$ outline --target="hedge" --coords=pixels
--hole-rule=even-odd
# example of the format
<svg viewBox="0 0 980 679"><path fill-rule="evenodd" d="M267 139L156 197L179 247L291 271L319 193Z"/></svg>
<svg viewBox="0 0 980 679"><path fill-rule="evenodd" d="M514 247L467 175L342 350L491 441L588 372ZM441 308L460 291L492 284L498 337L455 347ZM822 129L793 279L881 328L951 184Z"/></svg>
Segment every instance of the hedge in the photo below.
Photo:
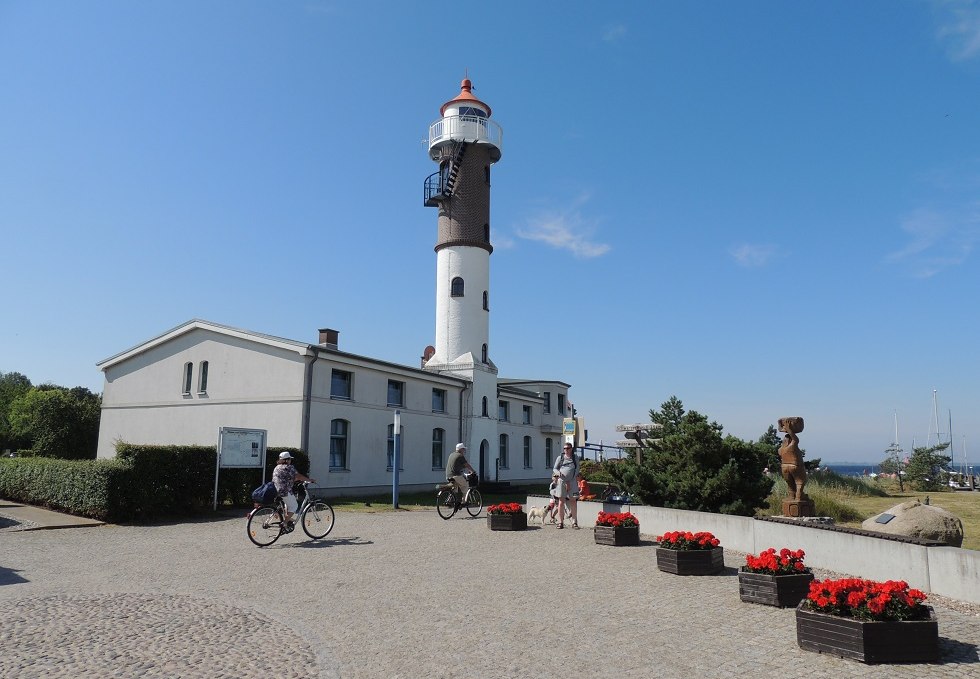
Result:
<svg viewBox="0 0 980 679"><path fill-rule="evenodd" d="M0 459L0 496L16 501L38 505L110 522L150 520L168 516L199 513L212 507L215 478L216 448L212 446L162 446L119 443L117 447L117 459L73 461L37 457ZM259 469L222 469L219 478L219 503L250 504L250 492L262 481ZM279 453L287 449L294 455L296 467L306 475L309 469L309 458L302 450L275 445L268 449L265 479L270 479Z"/></svg>

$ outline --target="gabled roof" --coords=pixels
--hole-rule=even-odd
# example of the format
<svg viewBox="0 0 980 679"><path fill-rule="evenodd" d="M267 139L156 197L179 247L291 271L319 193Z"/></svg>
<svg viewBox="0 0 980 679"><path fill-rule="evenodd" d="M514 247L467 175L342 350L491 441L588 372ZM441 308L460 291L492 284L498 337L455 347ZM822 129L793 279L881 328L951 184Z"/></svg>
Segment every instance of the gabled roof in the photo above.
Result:
<svg viewBox="0 0 980 679"><path fill-rule="evenodd" d="M309 344L270 335L263 334L223 325L200 319L193 319L167 331L149 340L101 361L96 364L99 369L103 370L195 330L201 329L282 349L294 351L301 355L311 355L313 350Z"/></svg>

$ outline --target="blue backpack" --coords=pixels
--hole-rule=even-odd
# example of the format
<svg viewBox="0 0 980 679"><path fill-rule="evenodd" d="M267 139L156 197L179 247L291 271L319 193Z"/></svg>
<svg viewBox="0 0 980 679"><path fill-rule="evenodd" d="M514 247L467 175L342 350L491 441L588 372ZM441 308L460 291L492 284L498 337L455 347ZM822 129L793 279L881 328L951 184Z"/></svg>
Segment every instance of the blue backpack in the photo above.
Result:
<svg viewBox="0 0 980 679"><path fill-rule="evenodd" d="M278 495L274 482L269 481L255 489L252 493L252 497L253 501L262 504L270 504L274 503Z"/></svg>

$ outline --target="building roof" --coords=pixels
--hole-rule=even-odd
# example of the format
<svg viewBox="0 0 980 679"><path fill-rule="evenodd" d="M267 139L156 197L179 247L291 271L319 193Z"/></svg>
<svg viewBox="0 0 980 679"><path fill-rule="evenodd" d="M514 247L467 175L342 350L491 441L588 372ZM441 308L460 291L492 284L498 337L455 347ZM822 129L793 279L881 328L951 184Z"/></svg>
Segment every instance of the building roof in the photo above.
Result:
<svg viewBox="0 0 980 679"><path fill-rule="evenodd" d="M478 105L486 110L488 118L491 114L491 109L489 105L475 97L472 93L472 83L468 78L464 78L461 83L461 91L456 97L446 102L440 109L440 114L444 116L446 108L455 103L472 104Z"/></svg>
<svg viewBox="0 0 980 679"><path fill-rule="evenodd" d="M461 383L470 383L466 379L456 375L443 374L342 351L329 347L297 341L220 324L201 319L192 319L153 338L103 360L95 365L103 371L113 366L195 330L205 330L219 334L246 340L295 352L302 356L312 356L316 354L330 354L425 376L433 379Z"/></svg>

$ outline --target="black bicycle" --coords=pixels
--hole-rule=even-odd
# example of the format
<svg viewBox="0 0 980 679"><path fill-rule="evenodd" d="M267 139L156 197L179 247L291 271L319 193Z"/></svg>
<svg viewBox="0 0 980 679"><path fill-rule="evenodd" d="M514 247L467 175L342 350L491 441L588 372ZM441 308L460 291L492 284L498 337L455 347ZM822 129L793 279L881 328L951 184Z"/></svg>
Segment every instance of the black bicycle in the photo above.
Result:
<svg viewBox="0 0 980 679"><path fill-rule="evenodd" d="M278 496L272 505L262 505L248 514L247 531L249 539L257 546L262 547L271 545L283 535L294 530L294 522L285 520L287 513L284 499ZM310 482L302 482L306 496L294 516L299 516L303 531L313 540L322 539L331 532L335 521L335 514L331 505L325 501L314 497L309 490Z"/></svg>
<svg viewBox="0 0 980 679"><path fill-rule="evenodd" d="M477 488L478 478L475 473L465 474L469 485L465 490L459 489L455 481L451 480L437 486L436 506L439 516L445 520L450 519L460 508L465 508L472 518L478 516L482 510L483 504L482 496Z"/></svg>

